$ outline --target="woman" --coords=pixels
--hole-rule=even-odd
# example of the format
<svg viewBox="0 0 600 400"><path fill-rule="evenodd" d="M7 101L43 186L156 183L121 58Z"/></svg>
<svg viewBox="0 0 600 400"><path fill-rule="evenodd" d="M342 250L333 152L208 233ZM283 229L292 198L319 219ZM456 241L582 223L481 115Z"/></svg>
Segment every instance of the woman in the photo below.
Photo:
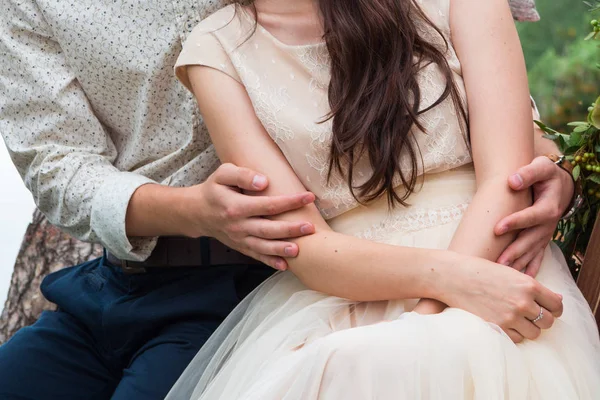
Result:
<svg viewBox="0 0 600 400"><path fill-rule="evenodd" d="M195 94L220 159L269 174L271 194L292 193L308 189L317 195L317 203L280 218L311 220L318 232L297 241L302 252L289 262L290 271L276 274L244 301L193 361L170 394L170 398L215 399L592 399L600 393L600 343L591 311L576 287L556 246L547 247L538 280L493 263L514 236L495 237L492 226L502 217L527 206L530 196L505 190L505 176L532 159L531 115L523 57L506 0L371 0L255 0L253 7L229 6L200 23L188 39L175 69L179 78Z"/></svg>

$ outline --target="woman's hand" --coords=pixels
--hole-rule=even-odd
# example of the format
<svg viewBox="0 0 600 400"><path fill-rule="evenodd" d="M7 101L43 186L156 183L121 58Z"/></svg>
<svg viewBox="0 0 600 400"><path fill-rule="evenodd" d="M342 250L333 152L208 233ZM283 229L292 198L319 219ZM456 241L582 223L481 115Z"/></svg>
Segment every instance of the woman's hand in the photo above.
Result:
<svg viewBox="0 0 600 400"><path fill-rule="evenodd" d="M461 263L453 269L453 275L444 282L444 287L440 300L452 307L463 309L499 326L516 344L526 339L535 340L540 334L542 329L548 329L553 325L554 319L561 316L563 311L562 296L553 292L542 285L530 276L509 268L475 257L464 257ZM543 308L543 317L535 323L531 322L538 317Z"/></svg>
<svg viewBox="0 0 600 400"><path fill-rule="evenodd" d="M565 212L571 202L573 196L574 186L571 176L545 156L534 158L532 163L520 169L508 179L509 186L514 190L518 191L527 190L531 187L533 188L534 204L530 207L506 217L499 221L494 230L497 236L516 230L522 230L515 241L505 249L496 262L504 265L508 265L519 271L525 270L528 275L535 277L539 271L542 262L544 250L553 237L558 221Z"/></svg>

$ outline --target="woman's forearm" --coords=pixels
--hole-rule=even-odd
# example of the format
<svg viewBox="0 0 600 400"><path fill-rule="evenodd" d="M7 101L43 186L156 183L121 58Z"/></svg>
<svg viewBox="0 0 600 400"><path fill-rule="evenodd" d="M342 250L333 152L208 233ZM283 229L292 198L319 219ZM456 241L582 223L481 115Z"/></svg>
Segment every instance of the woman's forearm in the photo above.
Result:
<svg viewBox="0 0 600 400"><path fill-rule="evenodd" d="M496 179L489 180L480 185L455 234L449 247L450 250L466 255L480 257L494 262L506 247L514 240L516 234L512 232L501 236L496 236L493 231L495 224L504 217L527 207L531 205L532 199L529 191L513 192L506 183L506 178L500 176Z"/></svg>
<svg viewBox="0 0 600 400"><path fill-rule="evenodd" d="M499 237L494 234L493 229L495 223L505 216L527 207L531 202L530 191L514 192L509 189L505 179L497 179L488 181L480 186L461 221L449 246L449 250L464 255L477 257L495 261L506 247L515 239L516 234L511 232ZM428 314L441 312L447 305L429 298L420 302L415 310L421 313Z"/></svg>
<svg viewBox="0 0 600 400"><path fill-rule="evenodd" d="M461 255L447 251L401 247L376 243L327 230L318 230L315 234L295 240L301 250L297 258L288 260L291 271L306 285L312 289L336 296L358 301L372 301L426 297L440 298L444 283L449 280L454 266L460 263Z"/></svg>

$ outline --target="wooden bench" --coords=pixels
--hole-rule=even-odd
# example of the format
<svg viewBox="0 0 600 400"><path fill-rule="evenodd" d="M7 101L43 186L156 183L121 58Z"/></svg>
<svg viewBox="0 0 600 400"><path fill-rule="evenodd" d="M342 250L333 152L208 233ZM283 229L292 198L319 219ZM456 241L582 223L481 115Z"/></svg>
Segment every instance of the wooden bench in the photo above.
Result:
<svg viewBox="0 0 600 400"><path fill-rule="evenodd" d="M592 235L586 251L583 265L578 278L578 285L591 307L596 319L597 323L600 329L600 214L596 220Z"/></svg>

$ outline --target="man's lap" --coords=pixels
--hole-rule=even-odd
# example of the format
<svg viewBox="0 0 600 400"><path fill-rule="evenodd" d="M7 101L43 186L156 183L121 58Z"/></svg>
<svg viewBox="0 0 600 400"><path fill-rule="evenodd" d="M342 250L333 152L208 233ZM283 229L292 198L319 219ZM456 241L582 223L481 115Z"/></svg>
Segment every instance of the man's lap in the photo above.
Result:
<svg viewBox="0 0 600 400"><path fill-rule="evenodd" d="M97 260L50 275L43 283L44 295L59 306L58 312L45 312L37 323L20 331L8 342L0 348L0 398L5 399L133 399L151 399L164 397L174 382L220 322L231 310L239 300L239 281L244 280L246 267L223 267L200 271L175 271L143 276L125 276L114 268L103 265L103 260Z"/></svg>

